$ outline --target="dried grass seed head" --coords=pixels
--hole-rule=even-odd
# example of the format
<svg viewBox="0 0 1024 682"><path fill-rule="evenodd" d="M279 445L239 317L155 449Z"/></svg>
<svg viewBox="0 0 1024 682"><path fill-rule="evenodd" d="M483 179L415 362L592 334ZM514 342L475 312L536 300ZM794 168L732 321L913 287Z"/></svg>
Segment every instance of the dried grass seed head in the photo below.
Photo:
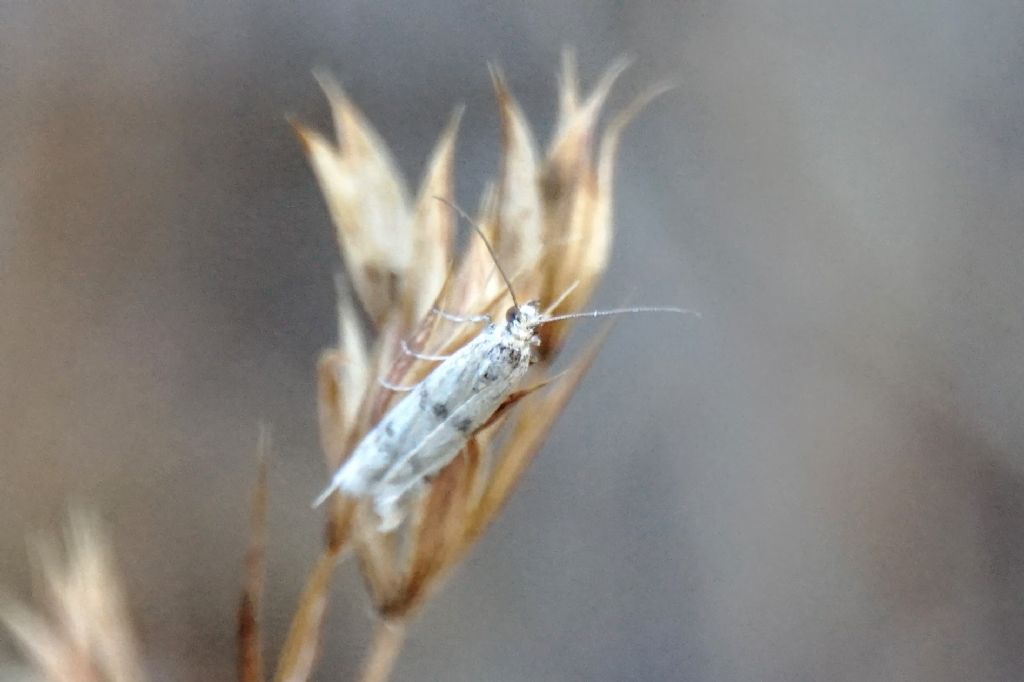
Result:
<svg viewBox="0 0 1024 682"><path fill-rule="evenodd" d="M338 146L296 124L336 226L343 259L356 295L374 326L369 343L358 333L353 301L339 301L340 345L324 355L319 368L321 429L327 461L332 471L397 398L373 381L378 375L395 384L413 384L432 370L432 365L401 355L400 342L427 353L444 354L466 343L477 331L425 314L432 305L447 310L489 314L500 320L512 302L482 240L472 240L458 259L451 258L453 216L434 196L452 202L454 147L459 111L455 114L438 142L414 204L387 148L333 79L319 75L335 119ZM558 123L546 154L539 154L531 129L499 69L491 68L502 128L502 153L498 179L484 195L476 220L521 298L549 303L563 297L556 314L577 313L591 296L607 264L612 238L612 167L619 137L627 121L645 101L640 101L613 120L599 143L595 165L593 147L600 112L614 83L629 63L623 59L612 65L586 99L581 97L572 54L566 52L560 78ZM401 534L382 534L356 500L338 500L331 508L332 521L351 528L360 566L377 609L388 618L403 618L420 604L498 513L597 351L596 342L549 391L522 398L523 408L504 418L504 424L484 430L437 476ZM532 371L539 384L553 377L550 363L569 330L566 323L541 326L543 362Z"/></svg>

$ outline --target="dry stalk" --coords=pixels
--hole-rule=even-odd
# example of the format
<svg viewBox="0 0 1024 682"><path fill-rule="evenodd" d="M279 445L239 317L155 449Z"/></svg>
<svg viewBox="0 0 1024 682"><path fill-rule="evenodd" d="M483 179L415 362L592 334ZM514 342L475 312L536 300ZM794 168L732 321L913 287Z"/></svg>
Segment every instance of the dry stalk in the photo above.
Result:
<svg viewBox="0 0 1024 682"><path fill-rule="evenodd" d="M258 465L257 480L252 493L250 520L250 537L245 559L245 576L238 614L238 670L240 682L261 682L265 679L261 632L261 607L265 580L266 530L268 487L267 469L270 446L269 429L261 424L257 447Z"/></svg>
<svg viewBox="0 0 1024 682"><path fill-rule="evenodd" d="M389 679L405 639L406 627L405 622L390 622L383 620L379 620L375 626L373 638L360 677L360 682L385 682Z"/></svg>

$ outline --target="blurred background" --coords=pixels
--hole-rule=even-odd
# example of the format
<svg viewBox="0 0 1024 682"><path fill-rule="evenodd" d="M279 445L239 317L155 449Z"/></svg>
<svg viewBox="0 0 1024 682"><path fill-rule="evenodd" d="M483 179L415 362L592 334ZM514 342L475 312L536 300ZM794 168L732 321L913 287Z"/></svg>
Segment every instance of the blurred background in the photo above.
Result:
<svg viewBox="0 0 1024 682"><path fill-rule="evenodd" d="M1024 6L1013 1L541 2L19 1L0 8L0 585L24 596L33 582L26 537L60 530L70 502L98 509L111 535L153 680L223 680L234 676L234 627L258 420L272 425L276 453L271 472L267 646L275 658L304 577L321 541L321 515L308 504L326 480L315 428L314 362L335 335L332 277L339 266L332 225L285 114L329 130L328 106L310 74L315 65L331 68L390 145L413 184L452 108L467 104L458 150L458 198L470 207L497 166L499 133L486 62L499 62L542 140L555 119L555 74L561 47L575 45L585 86L624 51L637 58L612 97L613 110L658 80L678 86L641 116L624 138L617 179L615 255L595 307L631 301L696 307L703 322L640 316L621 323L509 507L413 628L395 680L1009 680L1024 677L1024 228ZM340 567L317 679L351 679L367 642L372 618L355 567ZM4 633L0 659L18 660Z"/></svg>

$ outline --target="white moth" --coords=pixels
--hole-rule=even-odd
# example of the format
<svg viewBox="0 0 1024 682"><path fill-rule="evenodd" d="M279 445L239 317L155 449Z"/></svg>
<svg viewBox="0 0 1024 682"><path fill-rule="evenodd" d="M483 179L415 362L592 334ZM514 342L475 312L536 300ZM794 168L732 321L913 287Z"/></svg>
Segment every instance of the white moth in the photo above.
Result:
<svg viewBox="0 0 1024 682"><path fill-rule="evenodd" d="M565 319L650 311L691 313L677 308L633 308L551 316L542 315L538 302L532 301L519 305L507 278L495 259L495 264L508 286L514 304L507 312L504 324L491 323L472 340L442 362L386 415L359 443L314 503L317 507L336 490L355 497L365 497L371 500L382 531L389 531L401 524L412 501L420 495L428 480L453 460L474 433L484 425L513 393L533 361L533 348L541 342L535 331L541 325ZM488 251L494 252L481 232ZM488 317L472 318L480 322Z"/></svg>

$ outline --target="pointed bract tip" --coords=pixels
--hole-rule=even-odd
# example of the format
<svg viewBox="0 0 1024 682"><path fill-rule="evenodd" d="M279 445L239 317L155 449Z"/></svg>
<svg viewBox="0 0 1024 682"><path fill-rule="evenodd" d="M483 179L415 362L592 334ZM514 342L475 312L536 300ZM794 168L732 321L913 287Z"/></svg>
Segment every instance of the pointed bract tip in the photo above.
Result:
<svg viewBox="0 0 1024 682"><path fill-rule="evenodd" d="M344 99L346 96L342 87L330 70L322 66L317 66L312 71L312 75L328 98L329 99L340 98Z"/></svg>

